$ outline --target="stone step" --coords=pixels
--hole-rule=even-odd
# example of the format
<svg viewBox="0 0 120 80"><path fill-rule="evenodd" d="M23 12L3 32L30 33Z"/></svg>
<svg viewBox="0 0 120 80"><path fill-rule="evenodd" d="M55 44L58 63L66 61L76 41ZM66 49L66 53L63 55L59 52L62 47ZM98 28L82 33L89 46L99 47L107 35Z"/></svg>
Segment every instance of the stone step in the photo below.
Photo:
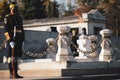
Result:
<svg viewBox="0 0 120 80"><path fill-rule="evenodd" d="M37 78L38 77L65 77L74 76L76 77L86 75L94 75L109 74L118 74L119 76L120 72L120 61L110 62L111 63L105 62L97 62L99 61L95 62L59 62L48 60L44 61L38 60L37 62L33 61L23 61L19 66L19 74L24 76L25 78L29 78L33 77ZM0 67L0 78L9 78L9 73L7 64L2 64L1 62Z"/></svg>
<svg viewBox="0 0 120 80"><path fill-rule="evenodd" d="M37 77L35 78L40 77L65 77L69 76L67 77L72 76L77 76L75 77L80 76L84 76L82 75L86 76L85 75L87 76L90 75L88 76L93 75L101 75L105 74L103 75L114 74L119 75L120 73L120 68L100 68L96 69L46 69L32 70L19 70L19 74L24 76L26 78ZM0 70L0 78L5 78L9 77L9 71L7 70Z"/></svg>
<svg viewBox="0 0 120 80"><path fill-rule="evenodd" d="M55 76L53 77L57 76L61 76L61 70L59 69L42 69L40 70L19 70L18 73L23 76L27 78L28 77L42 77ZM0 78L5 77L9 77L9 70L0 70Z"/></svg>
<svg viewBox="0 0 120 80"><path fill-rule="evenodd" d="M74 76L87 75L95 75L108 74L120 74L120 68L96 68L94 69L62 69L62 76Z"/></svg>
<svg viewBox="0 0 120 80"><path fill-rule="evenodd" d="M51 76L52 77L61 76L61 70L57 69L49 70L51 69L43 69L39 70L19 70L18 73L23 76L27 78L30 77L28 78L33 77L47 77ZM5 78L9 77L9 70L0 70L0 78Z"/></svg>
<svg viewBox="0 0 120 80"><path fill-rule="evenodd" d="M59 77L31 77L27 78L25 77L22 79L13 79L16 80L120 80L120 76L115 74L110 74L106 75L98 75L84 76L76 76L62 77L57 76ZM9 80L9 78L0 78L2 80Z"/></svg>

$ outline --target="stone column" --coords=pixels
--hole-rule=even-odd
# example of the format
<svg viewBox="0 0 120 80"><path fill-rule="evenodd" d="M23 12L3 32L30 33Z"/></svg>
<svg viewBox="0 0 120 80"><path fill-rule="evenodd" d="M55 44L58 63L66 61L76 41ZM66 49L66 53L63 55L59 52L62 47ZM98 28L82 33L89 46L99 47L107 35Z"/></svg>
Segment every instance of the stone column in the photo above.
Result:
<svg viewBox="0 0 120 80"><path fill-rule="evenodd" d="M101 30L100 33L102 37L102 41L100 47L101 45L101 51L99 55L99 61L108 61L108 62L112 60L113 49L112 48L112 43L110 39L112 32L112 31L108 29L103 29L105 30Z"/></svg>
<svg viewBox="0 0 120 80"><path fill-rule="evenodd" d="M58 37L57 46L58 44L58 50L56 56L56 61L73 61L73 57L70 47L70 40L68 36L69 30L70 32L70 27L66 26L60 26L56 28L58 29L57 30L59 34Z"/></svg>

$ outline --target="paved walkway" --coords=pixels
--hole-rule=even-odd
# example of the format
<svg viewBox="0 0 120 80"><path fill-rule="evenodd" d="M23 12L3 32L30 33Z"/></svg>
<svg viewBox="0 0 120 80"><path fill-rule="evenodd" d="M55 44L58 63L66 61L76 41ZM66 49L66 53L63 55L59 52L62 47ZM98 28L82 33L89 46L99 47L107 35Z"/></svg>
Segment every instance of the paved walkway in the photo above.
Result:
<svg viewBox="0 0 120 80"><path fill-rule="evenodd" d="M27 77L20 79L14 79L4 78L0 78L0 80L120 80L120 78L119 74L103 74L99 75L86 75L78 76L74 76L60 77L34 77L36 78L31 77L27 78ZM31 74L30 76L32 76Z"/></svg>

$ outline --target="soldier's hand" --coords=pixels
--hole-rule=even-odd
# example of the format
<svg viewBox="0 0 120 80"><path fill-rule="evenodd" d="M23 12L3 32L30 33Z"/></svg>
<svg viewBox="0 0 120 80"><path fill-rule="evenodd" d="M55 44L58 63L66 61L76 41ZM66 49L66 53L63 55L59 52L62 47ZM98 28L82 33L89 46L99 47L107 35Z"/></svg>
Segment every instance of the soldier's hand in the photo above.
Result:
<svg viewBox="0 0 120 80"><path fill-rule="evenodd" d="M15 42L14 41L10 42L11 49L12 48L14 48L15 44Z"/></svg>

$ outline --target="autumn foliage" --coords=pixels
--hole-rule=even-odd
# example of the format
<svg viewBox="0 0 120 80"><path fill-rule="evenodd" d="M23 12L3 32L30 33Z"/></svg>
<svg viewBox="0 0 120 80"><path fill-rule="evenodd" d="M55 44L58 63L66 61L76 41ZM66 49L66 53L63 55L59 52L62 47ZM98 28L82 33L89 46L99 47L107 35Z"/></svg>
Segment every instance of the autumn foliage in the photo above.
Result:
<svg viewBox="0 0 120 80"><path fill-rule="evenodd" d="M79 8L74 11L74 15L78 17L81 23L82 21L83 23L82 14L82 13L86 13L90 11L92 8L93 10L93 7L89 5L81 5Z"/></svg>

